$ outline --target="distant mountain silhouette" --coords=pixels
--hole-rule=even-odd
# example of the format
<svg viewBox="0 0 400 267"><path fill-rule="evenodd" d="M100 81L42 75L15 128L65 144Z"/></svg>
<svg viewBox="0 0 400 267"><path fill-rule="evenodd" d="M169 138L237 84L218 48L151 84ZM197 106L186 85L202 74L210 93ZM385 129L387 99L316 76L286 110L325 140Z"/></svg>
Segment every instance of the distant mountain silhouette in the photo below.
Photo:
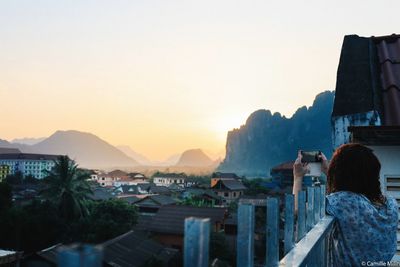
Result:
<svg viewBox="0 0 400 267"><path fill-rule="evenodd" d="M148 165L148 166L153 164L151 160L150 160L145 156L135 151L130 147L126 145L120 145L115 147L124 153L128 156L136 161L141 165Z"/></svg>
<svg viewBox="0 0 400 267"><path fill-rule="evenodd" d="M71 130L69 131L58 131L49 137L38 143L31 146L22 144L12 143L2 140L0 140L0 147L12 147L19 148L22 152L29 153L56 154L66 155L75 160L80 166L90 168L101 168L124 167L130 167L139 165L139 163L105 141L95 135L88 133Z"/></svg>
<svg viewBox="0 0 400 267"><path fill-rule="evenodd" d="M33 145L38 143L46 139L46 137L43 137L39 138L19 138L19 139L17 138L12 140L11 143L16 143L20 144Z"/></svg>
<svg viewBox="0 0 400 267"><path fill-rule="evenodd" d="M299 108L291 118L287 118L278 113L271 114L270 110L258 110L251 114L244 125L237 129L229 131L226 146L226 156L224 160L217 169L220 171L225 171L234 172L241 175L256 176L256 175L269 176L270 172L270 168L282 162L296 159L298 149L309 150L321 150L329 157L332 153L331 128L330 117L332 112L334 93L330 91L326 91L316 96L312 106L308 108L305 106Z"/></svg>
<svg viewBox="0 0 400 267"><path fill-rule="evenodd" d="M124 145L115 146L117 147L117 148L136 161L141 165L144 166L172 166L176 165L181 155L182 154L176 154L172 155L166 159L161 161L155 160L151 160L142 154L138 153L128 146Z"/></svg>
<svg viewBox="0 0 400 267"><path fill-rule="evenodd" d="M210 166L216 163L211 159L200 149L191 149L184 152L183 152L176 166L184 166L203 167Z"/></svg>

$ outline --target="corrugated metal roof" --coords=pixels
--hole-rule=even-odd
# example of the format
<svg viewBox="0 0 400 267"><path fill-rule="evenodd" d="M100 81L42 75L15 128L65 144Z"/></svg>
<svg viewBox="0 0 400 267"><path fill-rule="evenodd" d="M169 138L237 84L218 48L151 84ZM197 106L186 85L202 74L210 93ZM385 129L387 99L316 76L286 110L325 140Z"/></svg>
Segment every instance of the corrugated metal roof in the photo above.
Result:
<svg viewBox="0 0 400 267"><path fill-rule="evenodd" d="M383 38L376 39L376 44L378 52L381 73L380 74L383 90L383 101L384 123L386 125L400 125L400 35L394 35Z"/></svg>
<svg viewBox="0 0 400 267"><path fill-rule="evenodd" d="M224 222L226 212L228 211L224 208L207 208L203 207L181 206L162 206L154 217L149 228L149 230L153 232L173 234L184 234L184 222L185 218L191 217L206 218L210 218L211 224L215 224L217 222Z"/></svg>

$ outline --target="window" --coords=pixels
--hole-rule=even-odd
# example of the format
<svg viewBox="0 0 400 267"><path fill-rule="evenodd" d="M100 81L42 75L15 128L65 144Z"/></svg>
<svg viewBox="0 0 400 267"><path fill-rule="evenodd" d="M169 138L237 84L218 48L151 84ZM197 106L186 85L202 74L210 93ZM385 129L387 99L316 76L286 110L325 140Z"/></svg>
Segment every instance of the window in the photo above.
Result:
<svg viewBox="0 0 400 267"><path fill-rule="evenodd" d="M226 191L224 194L225 197L228 197L229 195L228 191L227 193Z"/></svg>

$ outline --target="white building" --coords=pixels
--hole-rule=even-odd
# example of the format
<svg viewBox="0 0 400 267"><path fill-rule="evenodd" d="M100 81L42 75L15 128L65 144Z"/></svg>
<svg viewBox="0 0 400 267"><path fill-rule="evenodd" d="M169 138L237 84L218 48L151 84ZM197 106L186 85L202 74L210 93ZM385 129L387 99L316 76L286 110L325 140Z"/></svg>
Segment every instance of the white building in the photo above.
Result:
<svg viewBox="0 0 400 267"><path fill-rule="evenodd" d="M45 170L50 171L54 167L56 159L60 156L54 155L37 154L19 153L15 153L11 154L0 154L0 165L8 165L10 168L10 174L13 175L19 172L25 177L30 175L38 179L46 178L46 174Z"/></svg>
<svg viewBox="0 0 400 267"><path fill-rule="evenodd" d="M115 171L107 174L98 172L97 174L92 174L91 176L92 180L96 181L97 182L102 186L109 187L119 187L123 185L133 185L144 184L149 183L148 179L142 174L136 173L132 175L125 174L121 172L121 173Z"/></svg>
<svg viewBox="0 0 400 267"><path fill-rule="evenodd" d="M172 184L176 184L183 187L185 186L185 176L178 174L164 174L166 175L155 176L153 179L154 184L155 184L158 186L169 186Z"/></svg>

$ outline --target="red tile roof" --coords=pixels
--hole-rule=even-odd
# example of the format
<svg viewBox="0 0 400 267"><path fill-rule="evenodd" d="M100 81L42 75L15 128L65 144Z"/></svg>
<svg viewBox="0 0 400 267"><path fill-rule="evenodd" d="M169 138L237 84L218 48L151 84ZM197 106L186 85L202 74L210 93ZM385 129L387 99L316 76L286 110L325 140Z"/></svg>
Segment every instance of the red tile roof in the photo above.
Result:
<svg viewBox="0 0 400 267"><path fill-rule="evenodd" d="M380 71L383 92L382 96L383 100L384 125L400 125L400 35L390 35L392 36L379 37L375 38L375 41L379 57Z"/></svg>

